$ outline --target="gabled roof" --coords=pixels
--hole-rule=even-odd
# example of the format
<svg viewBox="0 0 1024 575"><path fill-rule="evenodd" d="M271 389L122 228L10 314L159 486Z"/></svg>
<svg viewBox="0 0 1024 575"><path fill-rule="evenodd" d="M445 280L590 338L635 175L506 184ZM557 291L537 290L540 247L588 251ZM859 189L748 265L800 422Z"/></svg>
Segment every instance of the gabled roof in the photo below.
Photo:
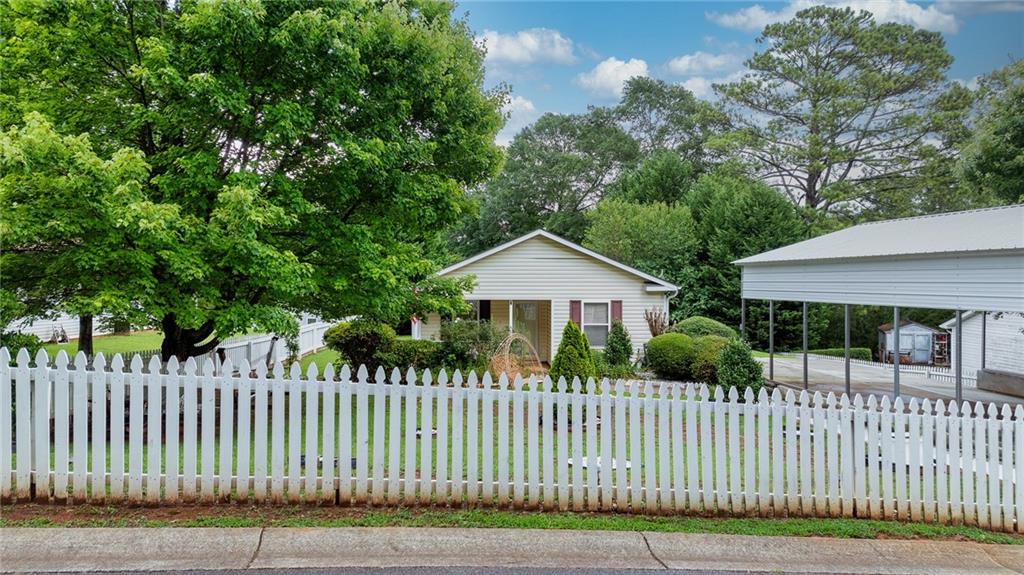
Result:
<svg viewBox="0 0 1024 575"><path fill-rule="evenodd" d="M918 322L910 320L900 320L900 327L903 328L912 325L916 325L934 333L942 333L942 331ZM879 325L877 330L884 332L890 332L893 328L893 322L889 322Z"/></svg>
<svg viewBox="0 0 1024 575"><path fill-rule="evenodd" d="M865 223L732 262L739 265L817 260L836 260L852 258L975 252L990 252L1024 250L1024 204L1006 206Z"/></svg>
<svg viewBox="0 0 1024 575"><path fill-rule="evenodd" d="M446 275L464 267L537 237L542 237L608 265L643 279L663 289L655 291L678 291L678 287L664 280L621 263L544 230L538 229L505 243L440 270L437 275Z"/></svg>

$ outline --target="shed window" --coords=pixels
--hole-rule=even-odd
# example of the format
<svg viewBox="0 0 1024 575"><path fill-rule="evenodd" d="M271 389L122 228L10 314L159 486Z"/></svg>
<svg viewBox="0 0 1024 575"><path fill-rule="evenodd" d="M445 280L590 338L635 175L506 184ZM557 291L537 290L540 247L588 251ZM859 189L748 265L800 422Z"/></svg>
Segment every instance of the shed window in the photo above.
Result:
<svg viewBox="0 0 1024 575"><path fill-rule="evenodd" d="M610 315L609 302L583 302L582 326L582 330L587 337L590 345L594 347L604 347L607 340L610 327Z"/></svg>

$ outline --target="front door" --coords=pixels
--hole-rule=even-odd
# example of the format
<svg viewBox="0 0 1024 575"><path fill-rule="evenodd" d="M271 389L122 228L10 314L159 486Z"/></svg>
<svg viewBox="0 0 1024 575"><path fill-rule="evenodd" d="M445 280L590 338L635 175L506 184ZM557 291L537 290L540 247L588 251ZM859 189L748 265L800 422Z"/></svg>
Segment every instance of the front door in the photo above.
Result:
<svg viewBox="0 0 1024 575"><path fill-rule="evenodd" d="M539 347L539 306L537 302L517 302L513 302L513 330L517 333L521 334L527 338L536 351Z"/></svg>

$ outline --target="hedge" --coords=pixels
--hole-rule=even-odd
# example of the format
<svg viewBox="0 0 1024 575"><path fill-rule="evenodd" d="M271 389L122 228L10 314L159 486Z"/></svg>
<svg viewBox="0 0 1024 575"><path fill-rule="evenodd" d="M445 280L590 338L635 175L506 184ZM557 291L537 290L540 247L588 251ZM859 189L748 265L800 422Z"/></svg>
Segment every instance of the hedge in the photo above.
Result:
<svg viewBox="0 0 1024 575"><path fill-rule="evenodd" d="M647 343L646 358L647 364L660 378L676 380L686 380L690 375L690 368L695 356L696 351L693 340L690 336L679 333L666 333L653 338Z"/></svg>
<svg viewBox="0 0 1024 575"><path fill-rule="evenodd" d="M734 329L723 323L707 317L701 316L693 316L680 321L671 328L671 332L685 334L695 338L710 335L714 335L730 339L737 337L737 333Z"/></svg>
<svg viewBox="0 0 1024 575"><path fill-rule="evenodd" d="M868 348L856 347L850 347L850 357L853 359L868 361L872 361L872 350ZM823 349L819 349L809 350L809 353L828 356L839 357L841 358L845 356L843 348L825 348Z"/></svg>
<svg viewBox="0 0 1024 575"><path fill-rule="evenodd" d="M694 358L690 365L690 374L693 379L710 384L717 384L717 368L723 350L730 340L716 335L709 335L694 339Z"/></svg>

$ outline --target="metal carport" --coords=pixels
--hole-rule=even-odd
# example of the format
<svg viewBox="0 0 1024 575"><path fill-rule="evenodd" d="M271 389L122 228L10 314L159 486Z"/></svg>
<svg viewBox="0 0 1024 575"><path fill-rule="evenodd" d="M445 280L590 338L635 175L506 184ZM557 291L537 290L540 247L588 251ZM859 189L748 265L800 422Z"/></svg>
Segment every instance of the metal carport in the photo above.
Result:
<svg viewBox="0 0 1024 575"><path fill-rule="evenodd" d="M807 386L807 303L843 304L845 308L846 385L849 392L849 305L893 306L894 311L895 341L899 342L900 307L911 307L953 310L959 323L963 311L1024 312L1024 205L1007 206L866 223L735 261L742 269L742 309L741 330L745 329L745 300L769 300L770 328L770 378L774 359L774 301L802 302L804 314L804 385ZM899 364L894 363L894 395L899 396ZM956 373L956 400L962 401L961 372ZM957 340L955 353L960 353L960 344Z"/></svg>

